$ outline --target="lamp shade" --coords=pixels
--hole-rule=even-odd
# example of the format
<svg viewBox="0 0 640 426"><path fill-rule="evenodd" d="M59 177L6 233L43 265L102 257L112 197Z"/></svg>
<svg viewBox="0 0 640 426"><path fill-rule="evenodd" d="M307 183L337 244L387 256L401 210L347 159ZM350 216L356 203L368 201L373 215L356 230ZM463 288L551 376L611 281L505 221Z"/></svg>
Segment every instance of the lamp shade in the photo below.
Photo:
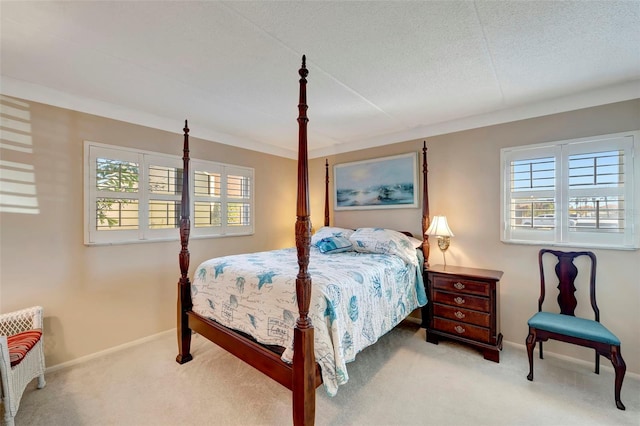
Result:
<svg viewBox="0 0 640 426"><path fill-rule="evenodd" d="M453 237L454 235L448 225L447 221L446 216L434 216L429 227L426 232L427 235L436 236L442 236Z"/></svg>

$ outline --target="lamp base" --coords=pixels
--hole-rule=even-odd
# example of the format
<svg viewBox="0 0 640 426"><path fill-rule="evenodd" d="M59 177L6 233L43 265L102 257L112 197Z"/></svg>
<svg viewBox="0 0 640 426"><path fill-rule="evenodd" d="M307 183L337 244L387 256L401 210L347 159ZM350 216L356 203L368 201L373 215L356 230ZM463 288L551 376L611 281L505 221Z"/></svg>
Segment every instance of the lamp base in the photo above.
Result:
<svg viewBox="0 0 640 426"><path fill-rule="evenodd" d="M441 251L442 251L443 257L444 266L446 266L446 258L445 253L448 248L450 244L450 237L446 236L438 236L438 246Z"/></svg>
<svg viewBox="0 0 640 426"><path fill-rule="evenodd" d="M446 236L438 236L438 246L443 252L447 250L450 245L450 237Z"/></svg>

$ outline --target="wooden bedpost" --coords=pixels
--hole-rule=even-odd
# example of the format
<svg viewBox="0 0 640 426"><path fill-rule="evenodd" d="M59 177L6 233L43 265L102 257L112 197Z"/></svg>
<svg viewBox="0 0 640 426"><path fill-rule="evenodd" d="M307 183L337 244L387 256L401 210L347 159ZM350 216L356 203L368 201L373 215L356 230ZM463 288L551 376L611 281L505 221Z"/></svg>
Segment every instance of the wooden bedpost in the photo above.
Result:
<svg viewBox="0 0 640 426"><path fill-rule="evenodd" d="M313 425L315 418L315 376L314 331L308 314L311 296L311 280L308 270L310 251L311 230L309 202L307 136L307 127L306 78L308 74L306 67L306 58L303 54L301 67L299 71L300 78L299 111L299 116L297 120L299 125L298 166L297 217L295 228L295 234L299 268L299 272L296 279L296 292L299 314L294 331L294 348L292 385L293 401L293 419L294 425Z"/></svg>
<svg viewBox="0 0 640 426"><path fill-rule="evenodd" d="M330 226L329 199L329 171L328 158L325 161L325 196L324 215L325 213L324 220L324 226Z"/></svg>
<svg viewBox="0 0 640 426"><path fill-rule="evenodd" d="M179 261L181 273L178 284L177 321L177 332L179 351L175 361L181 364L188 362L193 358L190 353L191 331L188 324L188 318L186 313L192 309L191 288L191 284L188 275L190 256L188 248L190 229L189 168L189 141L188 137L189 130L187 120L185 120L184 135L183 158L183 172L180 229L181 250L179 254Z"/></svg>
<svg viewBox="0 0 640 426"><path fill-rule="evenodd" d="M424 258L424 267L428 269L429 265L428 263L430 248L428 239L428 235L425 234L429 226L430 222L428 186L427 152L426 141L424 141L423 148L423 197L422 220L422 225L423 243L422 247Z"/></svg>

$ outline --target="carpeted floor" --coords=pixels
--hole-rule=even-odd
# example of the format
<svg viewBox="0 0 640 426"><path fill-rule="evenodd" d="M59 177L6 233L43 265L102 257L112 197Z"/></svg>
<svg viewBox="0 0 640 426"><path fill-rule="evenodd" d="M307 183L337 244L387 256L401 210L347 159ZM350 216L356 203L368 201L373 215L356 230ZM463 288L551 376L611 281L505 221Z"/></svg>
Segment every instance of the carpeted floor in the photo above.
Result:
<svg viewBox="0 0 640 426"><path fill-rule="evenodd" d="M626 375L622 390L622 400L627 408L626 412L616 409L613 398L613 369L603 367L599 376L594 374L592 365L546 355L544 360L535 359L535 380L527 382L528 364L524 346L505 345L499 364L487 361L474 349L450 341L434 345L424 341L425 331L412 322L406 321L362 353L349 366L349 383L341 387L336 397L329 398L321 387L317 392L316 424L323 425L599 425L640 425L640 381L637 376ZM233 425L291 425L291 396L288 390L198 335L193 339L193 361L181 366L175 362L177 347L175 333L165 333L146 343L47 374L47 387L37 391L34 382L27 387L16 420L16 425ZM602 358L601 365L605 366L609 361Z"/></svg>

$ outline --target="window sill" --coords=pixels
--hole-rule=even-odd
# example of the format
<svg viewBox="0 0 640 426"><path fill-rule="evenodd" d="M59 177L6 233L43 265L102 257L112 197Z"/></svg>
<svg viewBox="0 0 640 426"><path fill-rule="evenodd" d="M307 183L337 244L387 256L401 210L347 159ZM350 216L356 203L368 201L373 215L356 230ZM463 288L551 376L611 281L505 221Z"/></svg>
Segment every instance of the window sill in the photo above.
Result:
<svg viewBox="0 0 640 426"><path fill-rule="evenodd" d="M514 240L507 240L501 239L501 242L512 245L528 245L557 247L568 248L593 249L628 251L634 251L639 249L640 247L635 246L625 246L602 244L595 244L560 242L538 241Z"/></svg>
<svg viewBox="0 0 640 426"><path fill-rule="evenodd" d="M112 242L97 242L89 243L85 242L84 245L88 247L110 246L123 245L153 243L171 242L180 243L180 237L171 238L160 238L140 240L131 240ZM189 239L190 241L204 239L213 239L222 238L253 236L255 232L249 232L251 233L216 235L199 235L197 236L191 235Z"/></svg>

